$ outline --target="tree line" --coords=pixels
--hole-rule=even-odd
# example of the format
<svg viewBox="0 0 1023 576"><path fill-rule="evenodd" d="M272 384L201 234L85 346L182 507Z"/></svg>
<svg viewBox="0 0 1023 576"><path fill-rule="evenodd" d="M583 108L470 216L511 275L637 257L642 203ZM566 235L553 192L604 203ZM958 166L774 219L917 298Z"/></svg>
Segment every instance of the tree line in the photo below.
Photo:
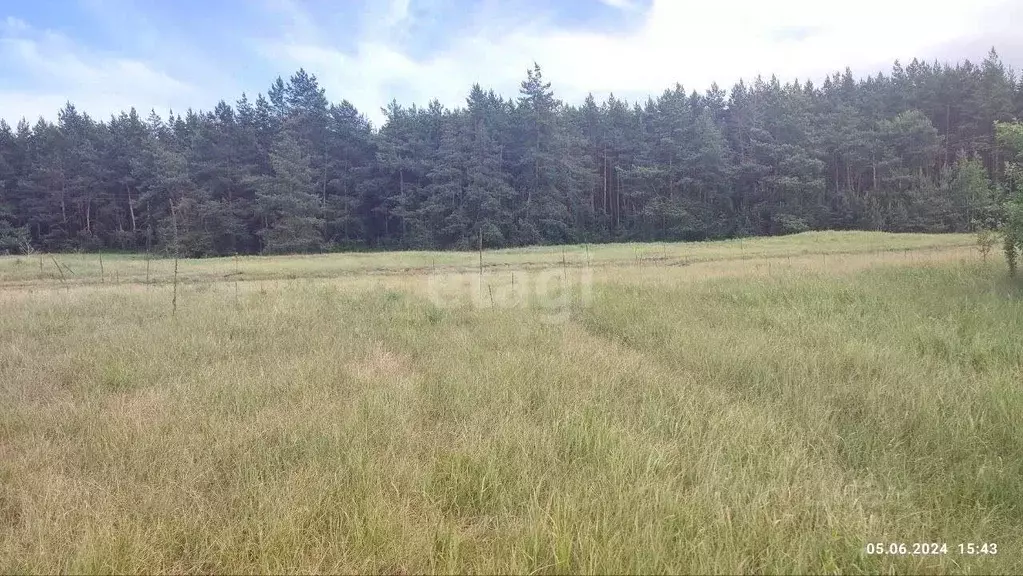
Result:
<svg viewBox="0 0 1023 576"><path fill-rule="evenodd" d="M486 247L577 242L702 239L791 233L814 229L952 232L993 225L1008 194L1007 153L994 126L1023 115L1023 84L993 51L981 62L894 64L890 72L857 79L848 68L816 85L798 80L783 84L775 77L738 82L727 92L715 84L701 94L676 85L643 102L588 97L580 105L560 102L537 64L528 70L515 99L472 85L464 105L450 110L434 100L424 106L389 103L379 130L349 102L331 103L315 76L301 69L285 81L280 77L252 101L244 93L233 106L222 100L213 110L142 116L134 109L97 121L68 103L53 121L0 123L0 252L92 250L169 251L192 256L358 249L469 248L481 237Z"/></svg>

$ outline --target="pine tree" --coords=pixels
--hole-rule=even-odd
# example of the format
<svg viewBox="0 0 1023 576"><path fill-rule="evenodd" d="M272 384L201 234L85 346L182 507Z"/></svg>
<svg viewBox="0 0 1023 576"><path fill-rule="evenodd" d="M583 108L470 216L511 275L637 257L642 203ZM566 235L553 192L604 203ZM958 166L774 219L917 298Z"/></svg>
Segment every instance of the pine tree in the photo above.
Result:
<svg viewBox="0 0 1023 576"><path fill-rule="evenodd" d="M20 253L31 249L31 242L28 228L22 225L17 216L20 211L15 193L18 185L14 162L14 157L16 153L16 143L14 134L9 125L4 121L0 119L0 254L11 253Z"/></svg>
<svg viewBox="0 0 1023 576"><path fill-rule="evenodd" d="M327 146L328 170L326 218L326 235L330 242L336 245L349 245L367 237L367 228L364 216L365 211L361 189L372 183L372 176L377 167L377 146L371 123L349 101L343 101L338 105L331 106L329 113Z"/></svg>
<svg viewBox="0 0 1023 576"><path fill-rule="evenodd" d="M539 65L535 64L532 69L527 70L527 78L520 85L519 105L516 110L517 132L522 138L518 155L516 185L520 195L517 213L518 242L528 244L544 242L564 242L570 237L570 221L567 190L563 186L559 187L558 160L555 151L558 126L556 118L561 102L555 99L550 82L545 82Z"/></svg>
<svg viewBox="0 0 1023 576"><path fill-rule="evenodd" d="M510 243L515 233L512 215L517 192L511 185L509 174L504 170L504 146L499 138L507 129L509 119L505 102L492 91L486 92L476 83L468 95L465 122L467 152L465 196L459 221L468 225L460 240L462 245L469 243L473 231L482 231L483 242L489 247L500 247Z"/></svg>
<svg viewBox="0 0 1023 576"><path fill-rule="evenodd" d="M315 189L315 176L308 157L304 155L296 137L286 130L281 133L270 154L271 174L263 178L256 190L256 199L263 223L258 233L263 242L263 252L283 253L315 251L321 247L323 222L320 202Z"/></svg>

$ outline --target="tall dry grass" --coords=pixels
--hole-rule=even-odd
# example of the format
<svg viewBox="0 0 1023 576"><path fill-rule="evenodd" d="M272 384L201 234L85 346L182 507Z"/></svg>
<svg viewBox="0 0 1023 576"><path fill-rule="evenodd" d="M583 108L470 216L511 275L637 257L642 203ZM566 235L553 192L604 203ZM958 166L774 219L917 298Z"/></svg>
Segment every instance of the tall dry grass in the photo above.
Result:
<svg viewBox="0 0 1023 576"><path fill-rule="evenodd" d="M120 274L121 284L14 278L0 292L0 572L134 572L840 573L1019 573L1023 493L1023 290L1005 280L1003 270L944 238L906 250L882 251L869 241L858 254L850 235L840 250L813 252L813 234L776 253L769 239L690 261L628 258L629 246L589 247L595 262L589 301L581 299L582 271L553 267L573 284L566 315L551 316L550 303L534 293L519 306L494 306L451 278L467 269L441 269L440 293L425 272L402 274L390 255L378 255L373 266L354 265L341 256L320 257L331 266L386 272L275 278L275 265L242 258L241 268L265 273L245 282L213 281L235 262L183 261L177 315L170 316L171 286ZM487 291L535 280L549 254L541 250L485 271ZM879 557L864 553L868 542L948 542L948 555ZM959 542L998 543L995 556L960 556ZM106 274L132 261L106 257ZM674 254L698 253L700 246L675 245Z"/></svg>

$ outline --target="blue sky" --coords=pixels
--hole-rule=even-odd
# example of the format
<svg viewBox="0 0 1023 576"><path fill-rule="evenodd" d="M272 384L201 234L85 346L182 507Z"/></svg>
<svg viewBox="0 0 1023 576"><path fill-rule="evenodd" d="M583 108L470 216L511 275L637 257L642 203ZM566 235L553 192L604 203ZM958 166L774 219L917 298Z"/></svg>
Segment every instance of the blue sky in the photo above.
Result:
<svg viewBox="0 0 1023 576"><path fill-rule="evenodd" d="M1017 0L863 0L835 3L812 0L564 0L161 0L5 0L0 6L0 117L12 123L21 118L53 117L66 100L100 119L134 105L142 112L211 108L221 97L233 103L243 91L254 97L278 75L286 77L302 66L318 76L331 101L349 100L376 122L380 120L379 108L393 98L405 104L437 98L449 106L460 105L473 82L513 96L527 66L538 60L560 99L577 103L590 91L602 98L611 92L632 99L659 93L676 82L702 91L714 80L727 87L740 78L777 73L782 80L815 78L850 64L858 74L887 69L895 58L981 59L993 44L1014 67L1023 64L1023 42L1012 28L1023 20L1023 4Z"/></svg>

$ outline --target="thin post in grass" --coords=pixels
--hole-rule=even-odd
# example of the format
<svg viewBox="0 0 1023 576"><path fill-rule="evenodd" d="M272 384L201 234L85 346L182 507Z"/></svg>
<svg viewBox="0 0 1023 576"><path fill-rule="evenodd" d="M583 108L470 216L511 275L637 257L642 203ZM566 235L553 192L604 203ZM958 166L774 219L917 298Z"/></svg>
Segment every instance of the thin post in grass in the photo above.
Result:
<svg viewBox="0 0 1023 576"><path fill-rule="evenodd" d="M588 243L584 244L584 245L586 257L587 268L591 267L590 266L590 258L588 246Z"/></svg>
<svg viewBox="0 0 1023 576"><path fill-rule="evenodd" d="M482 227L479 230L479 239L478 243L479 257L479 285L480 283L479 293L480 301L482 301L483 273L483 242Z"/></svg>
<svg viewBox="0 0 1023 576"><path fill-rule="evenodd" d="M147 229L146 242L146 282L148 286L150 279L150 271L151 249L152 232L151 228Z"/></svg>
<svg viewBox="0 0 1023 576"><path fill-rule="evenodd" d="M236 252L234 256L236 270L235 271L234 287L235 297L235 307L240 310L239 290L238 281L238 275L240 274L238 254Z"/></svg>
<svg viewBox="0 0 1023 576"><path fill-rule="evenodd" d="M101 273L101 283L105 283L105 274L103 261L102 257L102 253L99 253L99 262Z"/></svg>
<svg viewBox="0 0 1023 576"><path fill-rule="evenodd" d="M174 262L173 283L172 310L172 317L176 315L177 293L178 262L178 258L176 254L175 257Z"/></svg>
<svg viewBox="0 0 1023 576"><path fill-rule="evenodd" d="M177 293L178 261L179 246L178 235L178 230L176 222L176 212L172 199L170 203L171 208L174 233L174 242L175 246L174 251L175 255L174 262L173 284L172 307L172 317L176 315Z"/></svg>
<svg viewBox="0 0 1023 576"><path fill-rule="evenodd" d="M55 257L51 255L51 258L60 275L60 277L62 284L69 293L69 288L67 285L65 275L59 263L55 258Z"/></svg>

